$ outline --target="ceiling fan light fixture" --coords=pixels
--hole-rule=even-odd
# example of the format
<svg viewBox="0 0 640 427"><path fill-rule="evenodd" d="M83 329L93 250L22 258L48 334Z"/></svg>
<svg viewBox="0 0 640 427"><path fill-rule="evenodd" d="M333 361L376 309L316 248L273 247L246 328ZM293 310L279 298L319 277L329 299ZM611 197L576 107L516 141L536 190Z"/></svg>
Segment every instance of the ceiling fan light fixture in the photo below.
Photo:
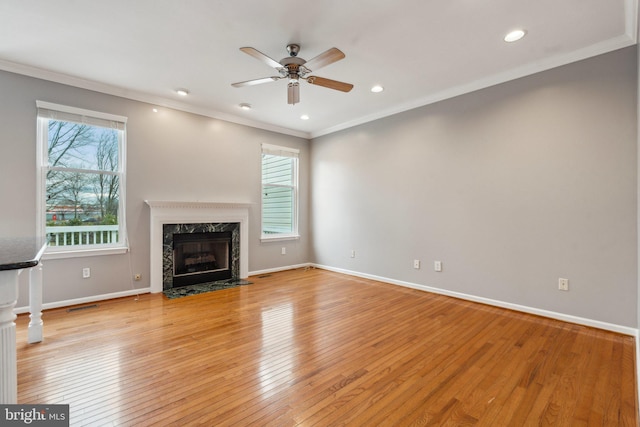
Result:
<svg viewBox="0 0 640 427"><path fill-rule="evenodd" d="M517 41L521 39L526 35L526 31L522 29L516 29L506 34L504 38L504 41L509 43Z"/></svg>
<svg viewBox="0 0 640 427"><path fill-rule="evenodd" d="M369 90L374 93L379 93L383 91L384 91L384 87L383 87L380 85L375 85Z"/></svg>
<svg viewBox="0 0 640 427"><path fill-rule="evenodd" d="M295 104L300 102L299 91L299 82L296 80L291 80L288 84L288 90L287 94L288 104L295 105Z"/></svg>

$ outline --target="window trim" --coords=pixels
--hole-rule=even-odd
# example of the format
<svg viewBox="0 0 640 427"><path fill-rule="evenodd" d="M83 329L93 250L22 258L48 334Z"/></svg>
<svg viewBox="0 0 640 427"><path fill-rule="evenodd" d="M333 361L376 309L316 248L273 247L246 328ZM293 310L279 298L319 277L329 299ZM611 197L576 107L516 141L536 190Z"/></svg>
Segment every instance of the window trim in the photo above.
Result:
<svg viewBox="0 0 640 427"><path fill-rule="evenodd" d="M126 221L126 131L127 117L36 100L37 114L37 135L36 166L37 170L36 209L37 213L36 222L36 228L38 235L46 238L46 172L49 168L47 154L47 144L48 124L49 120L69 121L104 127L114 127L120 131L118 142L118 163L119 169L117 173L120 179L120 184L118 206L118 219L120 242L115 244L81 245L58 247L48 246L43 255L43 259L57 259L116 254L121 254L129 251ZM75 116L74 120L66 118ZM62 117L56 118L56 114Z"/></svg>
<svg viewBox="0 0 640 427"><path fill-rule="evenodd" d="M261 242L268 242L292 240L298 240L300 237L298 228L299 206L299 149L263 143L261 146L261 183L260 187L261 195L260 220ZM293 215L292 222L293 232L289 233L265 234L263 228L264 200L264 195L262 177L262 156L263 154L278 155L276 156L295 158L293 176Z"/></svg>

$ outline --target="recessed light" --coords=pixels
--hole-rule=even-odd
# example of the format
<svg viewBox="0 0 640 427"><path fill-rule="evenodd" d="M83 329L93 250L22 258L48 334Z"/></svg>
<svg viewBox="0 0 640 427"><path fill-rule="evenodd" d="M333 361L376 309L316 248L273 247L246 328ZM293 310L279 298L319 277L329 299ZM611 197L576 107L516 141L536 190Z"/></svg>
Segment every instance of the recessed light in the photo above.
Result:
<svg viewBox="0 0 640 427"><path fill-rule="evenodd" d="M186 96L190 93L189 92L187 89L179 88L181 89L176 89L176 93L181 96Z"/></svg>
<svg viewBox="0 0 640 427"><path fill-rule="evenodd" d="M156 112L157 114L158 110L157 108L153 108L152 110L155 114Z"/></svg>
<svg viewBox="0 0 640 427"><path fill-rule="evenodd" d="M383 87L379 85L376 85L371 88L371 92L376 93L382 92L384 89Z"/></svg>
<svg viewBox="0 0 640 427"><path fill-rule="evenodd" d="M526 31L521 29L517 29L510 32L504 37L504 41L507 42L513 42L517 41L521 39L526 35Z"/></svg>
<svg viewBox="0 0 640 427"><path fill-rule="evenodd" d="M251 105L247 103L242 103L238 106L243 110L251 110Z"/></svg>
<svg viewBox="0 0 640 427"><path fill-rule="evenodd" d="M309 120L310 117L308 116L310 115L304 114L300 116L300 119L303 120Z"/></svg>

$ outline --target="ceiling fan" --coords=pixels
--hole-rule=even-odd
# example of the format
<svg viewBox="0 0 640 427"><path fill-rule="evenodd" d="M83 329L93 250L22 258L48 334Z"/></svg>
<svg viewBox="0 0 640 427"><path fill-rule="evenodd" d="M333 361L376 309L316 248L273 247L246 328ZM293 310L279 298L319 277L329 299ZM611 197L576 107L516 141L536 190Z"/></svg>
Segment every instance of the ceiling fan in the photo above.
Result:
<svg viewBox="0 0 640 427"><path fill-rule="evenodd" d="M345 54L337 48L331 48L308 61L298 57L300 46L296 44L289 44L286 49L289 53L289 57L284 58L278 62L252 47L243 47L239 49L278 71L279 75L275 76L234 83L231 86L238 87L250 86L265 83L282 79L288 79L288 103L293 105L299 102L299 80L302 79L312 84L344 92L348 92L353 88L352 84L342 82L321 77L307 75L320 68L331 64L345 58Z"/></svg>

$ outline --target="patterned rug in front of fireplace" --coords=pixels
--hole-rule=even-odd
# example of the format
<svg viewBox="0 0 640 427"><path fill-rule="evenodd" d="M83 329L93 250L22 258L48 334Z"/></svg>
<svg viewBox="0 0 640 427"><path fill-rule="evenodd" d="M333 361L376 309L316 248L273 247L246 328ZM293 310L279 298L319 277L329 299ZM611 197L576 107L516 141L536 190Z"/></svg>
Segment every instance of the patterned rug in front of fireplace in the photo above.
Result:
<svg viewBox="0 0 640 427"><path fill-rule="evenodd" d="M173 299L193 295L214 291L252 284L251 282L240 279L229 279L225 280L191 285L168 289L163 291L164 295L168 298Z"/></svg>

